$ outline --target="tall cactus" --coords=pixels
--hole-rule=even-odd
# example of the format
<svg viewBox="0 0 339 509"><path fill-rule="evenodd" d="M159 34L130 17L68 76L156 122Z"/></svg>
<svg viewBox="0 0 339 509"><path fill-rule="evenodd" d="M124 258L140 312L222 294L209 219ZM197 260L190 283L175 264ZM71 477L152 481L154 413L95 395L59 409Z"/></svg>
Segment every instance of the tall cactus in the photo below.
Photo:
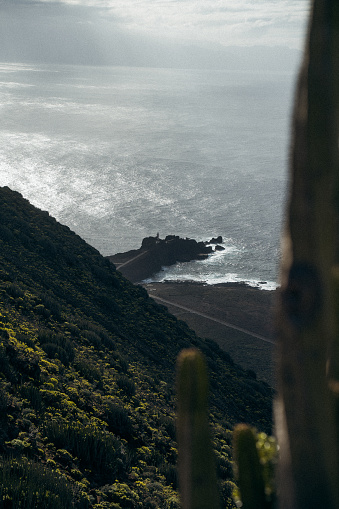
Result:
<svg viewBox="0 0 339 509"><path fill-rule="evenodd" d="M278 372L279 392L275 407L276 426L280 449L280 464L278 480L279 509L309 509L323 507L334 509L339 507L339 415L338 410L339 378L339 200L338 116L339 108L339 0L314 0L312 8L304 59L298 82L293 120L291 163L291 186L283 244L282 270L278 320Z"/></svg>
<svg viewBox="0 0 339 509"><path fill-rule="evenodd" d="M265 487L262 469L262 467L257 449L256 435L253 429L244 424L239 424L234 431L234 456L236 464L237 476L237 480L241 497L241 501L245 509L266 509Z"/></svg>
<svg viewBox="0 0 339 509"><path fill-rule="evenodd" d="M339 57L338 34L339 0L314 0L305 52L305 56L298 82L293 121L291 163L291 186L283 244L283 254L278 324L279 394L276 406L276 419L278 438L281 447L280 490L280 507L286 509L339 508L338 426L335 399L331 387L336 387L338 376L339 312L338 299L334 294L334 268L339 255L339 219L338 100L338 63Z"/></svg>
<svg viewBox="0 0 339 509"><path fill-rule="evenodd" d="M208 387L207 372L204 357L198 349L188 349L182 351L178 358L177 377L178 410L177 427L177 434L179 457L179 481L182 505L183 509L219 509L219 501L216 471L210 437L208 418Z"/></svg>

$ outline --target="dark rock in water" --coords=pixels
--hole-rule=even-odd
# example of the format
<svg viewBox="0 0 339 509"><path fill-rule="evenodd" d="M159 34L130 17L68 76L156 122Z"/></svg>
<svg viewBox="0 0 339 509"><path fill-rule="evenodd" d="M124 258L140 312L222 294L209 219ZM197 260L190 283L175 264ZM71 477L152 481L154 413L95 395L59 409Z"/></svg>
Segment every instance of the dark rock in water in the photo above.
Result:
<svg viewBox="0 0 339 509"><path fill-rule="evenodd" d="M139 282L150 277L161 270L165 266L169 266L179 262L188 262L194 260L200 260L208 257L213 251L212 246L207 246L205 242L198 242L194 239L186 238L184 239L174 235L169 235L162 239L158 235L155 237L147 237L143 239L141 247L137 249L107 257L127 279L133 282Z"/></svg>
<svg viewBox="0 0 339 509"><path fill-rule="evenodd" d="M225 250L225 247L218 245L215 246L215 251L221 251Z"/></svg>
<svg viewBox="0 0 339 509"><path fill-rule="evenodd" d="M212 238L209 242L209 244L219 244L223 242L222 236L218 236L217 238Z"/></svg>

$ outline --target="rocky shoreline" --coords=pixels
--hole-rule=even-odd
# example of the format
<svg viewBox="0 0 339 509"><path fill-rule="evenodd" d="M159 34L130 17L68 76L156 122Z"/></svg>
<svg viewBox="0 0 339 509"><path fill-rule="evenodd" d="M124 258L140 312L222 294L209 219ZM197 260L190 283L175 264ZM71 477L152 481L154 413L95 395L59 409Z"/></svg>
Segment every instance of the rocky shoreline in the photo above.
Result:
<svg viewBox="0 0 339 509"><path fill-rule="evenodd" d="M208 241L198 241L188 238L181 238L175 235L169 235L162 239L158 235L154 237L147 237L143 239L141 247L138 249L112 255L107 257L125 277L135 284L151 277L158 272L165 266L171 266L178 262L186 262L205 259L214 252L224 250L224 247L220 245L223 241L221 235Z"/></svg>
<svg viewBox="0 0 339 509"><path fill-rule="evenodd" d="M134 283L141 283L150 295L160 304L165 305L172 314L183 320L201 337L212 339L231 355L235 362L250 370L271 386L275 387L274 360L274 342L273 311L276 291L264 291L250 286L243 282L232 282L209 285L195 281L165 281L161 283L144 283L164 267L180 262L187 262L193 260L205 259L213 253L223 249L221 237L213 238L207 242L198 242L192 239L170 235L161 240L158 236L143 239L141 248L117 254L107 257L125 277ZM239 329L245 329L250 333L244 333Z"/></svg>

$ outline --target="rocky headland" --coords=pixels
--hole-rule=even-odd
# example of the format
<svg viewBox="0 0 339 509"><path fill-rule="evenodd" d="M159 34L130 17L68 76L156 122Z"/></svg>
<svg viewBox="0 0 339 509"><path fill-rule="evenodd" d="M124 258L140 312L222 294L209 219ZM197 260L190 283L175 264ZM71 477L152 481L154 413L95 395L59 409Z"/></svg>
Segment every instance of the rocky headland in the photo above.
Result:
<svg viewBox="0 0 339 509"><path fill-rule="evenodd" d="M231 355L234 361L257 375L259 379L264 380L273 387L275 386L275 377L273 317L273 305L276 292L253 288L244 283L226 283L215 285L208 285L195 282L180 281L172 282L167 281L160 283L142 283L148 294L160 304L165 305L172 314L183 320L201 337L212 339L218 343L220 347ZM223 249L221 237L213 238L207 242L199 242L195 240L171 235L161 240L159 236L143 238L141 248L107 257L126 278L135 283L140 283L160 271L162 267L193 260L204 259L213 253Z"/></svg>
<svg viewBox="0 0 339 509"><path fill-rule="evenodd" d="M153 275L161 270L163 266L171 266L178 262L188 262L194 260L206 259L209 255L215 251L219 251L225 249L220 245L222 242L222 237L220 236L205 242L187 238L181 238L175 235L169 235L162 239L158 235L154 237L150 236L143 239L141 247L138 249L116 254L107 257L125 277L134 283L137 283L149 278Z"/></svg>

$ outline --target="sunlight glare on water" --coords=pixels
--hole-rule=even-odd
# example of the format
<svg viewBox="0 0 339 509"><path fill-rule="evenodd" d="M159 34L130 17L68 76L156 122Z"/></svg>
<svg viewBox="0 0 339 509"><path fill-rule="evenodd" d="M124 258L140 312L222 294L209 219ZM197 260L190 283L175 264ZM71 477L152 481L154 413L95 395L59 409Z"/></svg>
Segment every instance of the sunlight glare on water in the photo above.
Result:
<svg viewBox="0 0 339 509"><path fill-rule="evenodd" d="M180 264L165 271L167 279L177 277L210 282L245 280L257 285L259 281L276 282L282 210L286 181L286 158L288 138L289 108L293 77L287 74L222 71L116 68L96 68L69 66L32 66L0 64L0 108L2 119L0 134L0 182L20 192L35 205L45 210L75 231L105 255L140 247L143 237L160 233L161 237L171 234L203 240L219 235L223 236L225 250L206 261Z"/></svg>

